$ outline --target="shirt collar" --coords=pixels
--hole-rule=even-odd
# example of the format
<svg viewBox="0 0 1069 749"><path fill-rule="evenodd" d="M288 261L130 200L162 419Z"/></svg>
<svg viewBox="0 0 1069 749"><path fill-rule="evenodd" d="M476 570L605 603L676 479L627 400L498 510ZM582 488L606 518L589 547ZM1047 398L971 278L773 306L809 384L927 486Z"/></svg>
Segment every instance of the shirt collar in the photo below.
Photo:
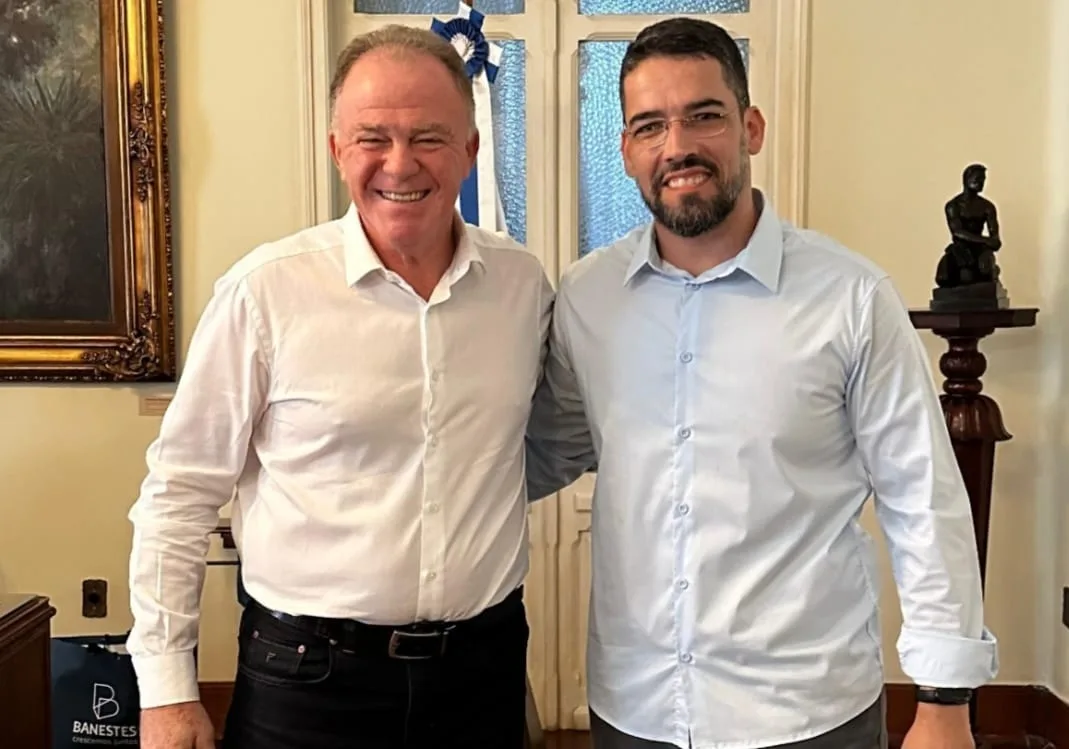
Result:
<svg viewBox="0 0 1069 749"><path fill-rule="evenodd" d="M354 203L350 203L349 208L341 220L343 232L343 252L347 284L352 287L370 274L377 271L385 275L387 270L368 239ZM453 281L460 278L474 265L484 268L485 263L469 228L463 221L459 214L455 214L453 228L459 239L453 260L446 274Z"/></svg>
<svg viewBox="0 0 1069 749"><path fill-rule="evenodd" d="M779 218L760 190L754 189L755 203L759 212L759 219L746 247L732 259L709 271L709 279L725 276L737 269L745 273L774 293L778 290L783 256L783 231ZM637 236L636 248L624 278L625 286L641 269L648 268L658 272L662 269L662 261L656 247L652 221Z"/></svg>

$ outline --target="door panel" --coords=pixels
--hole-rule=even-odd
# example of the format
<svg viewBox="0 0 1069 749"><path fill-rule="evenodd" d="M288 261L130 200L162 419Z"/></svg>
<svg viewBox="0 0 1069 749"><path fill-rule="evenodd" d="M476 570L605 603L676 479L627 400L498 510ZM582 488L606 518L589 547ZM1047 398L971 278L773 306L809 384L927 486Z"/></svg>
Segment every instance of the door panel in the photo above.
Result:
<svg viewBox="0 0 1069 749"><path fill-rule="evenodd" d="M588 473L561 493L560 578L558 586L560 594L560 727L566 729L589 730L589 721L586 694L586 638L591 578L590 557L591 510L593 494L594 476Z"/></svg>

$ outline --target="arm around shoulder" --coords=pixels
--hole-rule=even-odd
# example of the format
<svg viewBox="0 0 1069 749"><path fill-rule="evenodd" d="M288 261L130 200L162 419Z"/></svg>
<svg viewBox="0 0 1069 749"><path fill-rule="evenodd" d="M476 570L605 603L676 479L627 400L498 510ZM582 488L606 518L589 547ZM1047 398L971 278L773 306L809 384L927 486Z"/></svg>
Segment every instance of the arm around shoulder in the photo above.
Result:
<svg viewBox="0 0 1069 749"><path fill-rule="evenodd" d="M148 472L129 516L134 528L129 570L130 600L134 622L129 641L144 708L199 700L193 650L197 642L200 597L203 585L210 534L218 521L220 509L229 501L245 462L253 428L266 403L269 373L263 322L243 280L225 279L219 282L196 328L174 398L162 420L160 432L146 452Z"/></svg>
<svg viewBox="0 0 1069 749"><path fill-rule="evenodd" d="M566 331L568 323L567 299L559 293L553 304L547 307L545 316L544 361L542 376L536 390L529 419L526 438L527 491L529 500L541 499L568 486L596 464L596 452Z"/></svg>
<svg viewBox="0 0 1069 749"><path fill-rule="evenodd" d="M974 688L992 679L998 671L997 642L983 622L983 604L977 548L969 499L955 457L925 351L901 300L888 278L875 286L862 306L853 371L847 389L847 407L854 434L872 484L877 516L886 537L904 618L898 649L903 671L917 683L925 686Z"/></svg>

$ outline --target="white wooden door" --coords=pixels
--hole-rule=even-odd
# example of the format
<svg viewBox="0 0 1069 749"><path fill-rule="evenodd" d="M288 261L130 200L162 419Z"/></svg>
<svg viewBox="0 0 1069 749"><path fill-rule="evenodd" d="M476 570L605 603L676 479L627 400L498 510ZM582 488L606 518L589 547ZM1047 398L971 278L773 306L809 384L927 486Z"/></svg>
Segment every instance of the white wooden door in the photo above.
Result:
<svg viewBox="0 0 1069 749"><path fill-rule="evenodd" d="M542 261L552 280L584 253L610 241L649 218L635 188L624 175L617 148L620 120L615 78L626 43L644 26L671 15L687 14L721 23L739 42L750 71L751 97L770 121L765 150L754 162L753 179L770 194L782 216L801 222L803 218L804 98L807 82L808 0L474 0L474 7L486 15L484 32L505 49L501 69L493 86L495 160L509 231ZM594 476L585 476L558 496L533 504L530 515L531 570L525 590L531 629L529 673L541 719L545 728L588 728L585 675L586 626L590 580L590 515ZM342 213L348 202L331 165L326 144L326 89L337 53L352 36L395 22L429 28L433 18L445 20L457 13L457 0L355 0L325 0L299 0L298 22L309 85L302 105L308 112L308 192L319 220Z"/></svg>

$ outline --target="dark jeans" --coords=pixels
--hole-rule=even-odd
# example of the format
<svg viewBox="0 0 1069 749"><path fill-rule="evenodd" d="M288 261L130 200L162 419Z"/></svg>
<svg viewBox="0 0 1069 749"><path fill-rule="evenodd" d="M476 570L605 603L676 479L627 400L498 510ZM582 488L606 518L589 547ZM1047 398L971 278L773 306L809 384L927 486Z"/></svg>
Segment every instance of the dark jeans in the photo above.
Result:
<svg viewBox="0 0 1069 749"><path fill-rule="evenodd" d="M238 669L233 697L224 732L223 749L462 749L521 749L525 737L526 655L529 630L520 592L482 615L494 614L491 625L465 628L462 622L448 636L443 654L426 660L404 660L389 656L386 647L354 648L352 641L335 642L278 620L254 604L246 608L240 625Z"/></svg>

